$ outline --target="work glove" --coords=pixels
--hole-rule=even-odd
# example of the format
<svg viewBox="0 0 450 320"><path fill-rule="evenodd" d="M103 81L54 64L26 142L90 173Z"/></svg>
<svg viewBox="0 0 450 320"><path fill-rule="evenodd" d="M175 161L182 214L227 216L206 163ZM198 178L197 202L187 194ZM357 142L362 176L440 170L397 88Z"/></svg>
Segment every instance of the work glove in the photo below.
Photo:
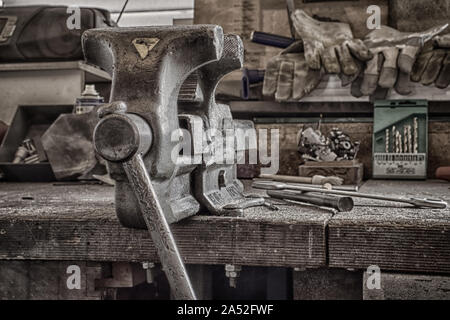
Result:
<svg viewBox="0 0 450 320"><path fill-rule="evenodd" d="M409 80L413 66L419 53L426 42L444 30L448 25L433 28L424 32L410 33L401 32L395 29L385 26L375 30L368 34L364 39L364 43L369 49L373 56L370 60L365 63L362 73L352 84L352 95L359 97L365 95L371 96L381 91L385 96L390 88L394 88L399 94L406 95L410 94L409 85Z"/></svg>
<svg viewBox="0 0 450 320"><path fill-rule="evenodd" d="M321 80L324 73L323 70L312 70L308 68L303 50L303 42L300 40L295 42L287 48L283 50L280 54L270 59L266 67L263 86L263 96L274 97L278 101L299 100L317 87Z"/></svg>
<svg viewBox="0 0 450 320"><path fill-rule="evenodd" d="M296 31L303 42L306 62L310 69L320 70L323 66L327 73L333 73L337 74L342 73L349 76L357 74L359 70L356 59L366 61L372 58L371 54L367 47L361 40L353 38L353 34L349 25L345 23L333 22L324 22L316 20L309 16L302 10L296 10L291 17Z"/></svg>
<svg viewBox="0 0 450 320"><path fill-rule="evenodd" d="M450 34L435 37L423 50L419 56L413 68L411 76L411 80L415 82L419 82L427 86L434 83L437 88L444 89L448 87L450 83Z"/></svg>

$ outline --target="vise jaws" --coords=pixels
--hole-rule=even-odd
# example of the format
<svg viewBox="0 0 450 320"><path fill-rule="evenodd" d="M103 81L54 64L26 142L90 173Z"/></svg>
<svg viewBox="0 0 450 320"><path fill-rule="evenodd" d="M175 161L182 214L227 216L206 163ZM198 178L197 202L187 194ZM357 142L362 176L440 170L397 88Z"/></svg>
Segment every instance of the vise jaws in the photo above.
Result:
<svg viewBox="0 0 450 320"><path fill-rule="evenodd" d="M94 146L99 155L107 160L111 176L115 181L115 207L118 218L124 226L136 228L148 228L175 297L193 300L195 296L182 260L170 229L169 224L198 213L203 208L214 214L234 214L249 206L263 205L264 199L248 199L243 194L243 186L236 176L236 162L246 146L236 142L236 130L252 128L252 123L233 121L229 107L215 102L215 90L220 79L229 72L242 67L243 55L243 46L239 36L223 35L222 27L211 25L96 29L86 31L81 38L86 61L102 68L112 75L112 86L110 103L98 109L100 120L94 131ZM189 76L194 76L201 99L181 102L178 98L181 87ZM186 155L179 141L188 142L190 152ZM223 161L223 153L231 153L231 161Z"/></svg>

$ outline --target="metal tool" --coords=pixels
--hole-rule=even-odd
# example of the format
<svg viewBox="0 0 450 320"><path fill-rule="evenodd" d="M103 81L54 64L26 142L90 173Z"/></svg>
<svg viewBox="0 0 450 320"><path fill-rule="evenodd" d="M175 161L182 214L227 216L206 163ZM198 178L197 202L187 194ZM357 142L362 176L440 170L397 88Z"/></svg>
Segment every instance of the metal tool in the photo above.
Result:
<svg viewBox="0 0 450 320"><path fill-rule="evenodd" d="M315 175L311 177L295 176L280 175L264 174L260 174L259 178L276 181L282 182L301 183L305 184L322 185L328 183L334 185L343 185L343 178L335 176L327 176Z"/></svg>
<svg viewBox="0 0 450 320"><path fill-rule="evenodd" d="M271 179L259 178L263 175L259 175L261 176L252 180L254 181L259 181L263 182L268 181L273 181L284 182L290 185L293 185L307 187L322 188L331 190L331 189L335 190L350 191L358 192L360 188L356 185L334 185L330 183L326 183L314 185L309 184L305 183L299 183L295 182L283 181L273 180Z"/></svg>
<svg viewBox="0 0 450 320"><path fill-rule="evenodd" d="M294 0L286 0L287 13L288 17L289 24L292 38L297 38L295 27L291 17L295 10L295 5Z"/></svg>
<svg viewBox="0 0 450 320"><path fill-rule="evenodd" d="M306 192L317 192L345 196L355 197L379 200L384 201L389 201L403 203L407 203L412 205L416 207L425 208L430 208L445 209L448 203L442 200L434 199L408 198L403 198L391 197L380 195L346 191L321 189L310 187L306 187L291 185L283 183L268 181L270 182L261 182L257 181L252 184L252 187L257 189L276 190L294 190Z"/></svg>
<svg viewBox="0 0 450 320"><path fill-rule="evenodd" d="M359 150L360 141L352 141L349 136L338 128L333 128L330 132L328 136L326 136L319 130L314 130L312 126L300 131L299 137L298 150L304 160L323 161L330 161L351 160L355 159Z"/></svg>
<svg viewBox="0 0 450 320"><path fill-rule="evenodd" d="M298 201L307 203L322 207L330 207L336 209L340 212L348 212L352 210L354 205L352 197L341 197L330 195L326 195L318 193L308 192L301 193L293 191L287 190L268 190L267 194L271 197L279 199L288 200Z"/></svg>
<svg viewBox="0 0 450 320"><path fill-rule="evenodd" d="M214 214L231 214L233 210L226 207L238 203L240 212L250 204L264 205L256 199L247 199L243 194L243 184L237 179L236 166L238 153L245 151L245 146L234 147L230 161L219 162L225 149L222 143L230 143L220 139L220 134L229 134L236 141L236 128L253 128L253 123L233 121L229 107L215 102L215 90L220 79L232 70L241 68L243 60L243 43L237 35L223 35L222 27L210 25L96 29L86 31L83 36L83 46L86 59L111 73L113 81L110 103L97 111L101 119L94 130L94 145L97 152L107 161L111 176L115 181L116 212L121 224L135 228L148 228L176 299L196 299L191 284L168 224L193 215L204 207ZM203 99L192 101L180 101L179 93L183 83L196 71L197 85ZM189 147L186 153L184 143Z"/></svg>
<svg viewBox="0 0 450 320"><path fill-rule="evenodd" d="M419 131L418 123L418 119L419 118L415 117L413 119L413 135L414 139L413 146L413 153L417 154L418 152L418 129Z"/></svg>

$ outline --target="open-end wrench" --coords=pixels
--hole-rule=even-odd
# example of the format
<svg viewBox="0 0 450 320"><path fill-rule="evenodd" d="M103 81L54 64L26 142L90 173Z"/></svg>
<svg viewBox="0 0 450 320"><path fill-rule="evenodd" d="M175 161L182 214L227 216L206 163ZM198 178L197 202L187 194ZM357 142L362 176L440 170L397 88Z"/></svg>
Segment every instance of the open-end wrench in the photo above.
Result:
<svg viewBox="0 0 450 320"><path fill-rule="evenodd" d="M270 181L257 181L252 184L252 187L257 189L276 190L295 190L305 192L315 192L362 198L403 203L407 203L420 208L430 208L445 209L447 206L447 202L437 199L406 198L383 196L385 195L368 194L356 192L336 190L329 190L321 188L307 187L285 184L287 183L282 183Z"/></svg>

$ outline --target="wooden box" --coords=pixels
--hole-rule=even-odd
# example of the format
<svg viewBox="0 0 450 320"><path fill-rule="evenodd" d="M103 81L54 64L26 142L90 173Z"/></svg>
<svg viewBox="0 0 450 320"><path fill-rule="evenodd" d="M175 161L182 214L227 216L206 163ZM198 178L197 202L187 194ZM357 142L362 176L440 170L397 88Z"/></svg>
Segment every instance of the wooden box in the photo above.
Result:
<svg viewBox="0 0 450 320"><path fill-rule="evenodd" d="M332 176L337 176L343 178L345 185L359 185L362 183L363 175L363 171L364 165L357 160L351 160L347 161L318 162L309 161L304 164L299 166L299 176L311 177L315 175Z"/></svg>

